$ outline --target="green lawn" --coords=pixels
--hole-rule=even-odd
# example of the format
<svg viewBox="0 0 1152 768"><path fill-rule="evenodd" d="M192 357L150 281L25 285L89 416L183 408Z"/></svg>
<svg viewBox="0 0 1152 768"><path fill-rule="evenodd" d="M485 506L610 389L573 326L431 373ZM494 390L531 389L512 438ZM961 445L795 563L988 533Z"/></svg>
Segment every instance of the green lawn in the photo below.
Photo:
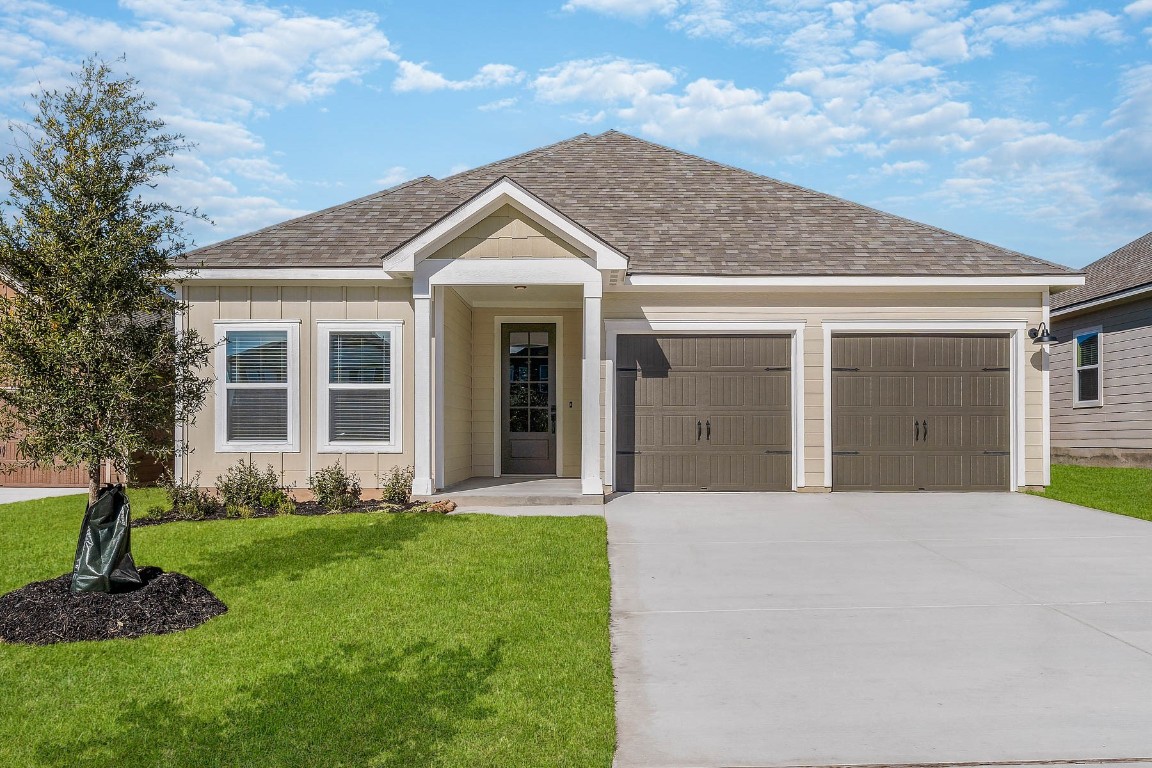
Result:
<svg viewBox="0 0 1152 768"><path fill-rule="evenodd" d="M1136 468L1107 468L1066 465L1052 465L1052 484L1043 492L1034 492L1037 495L1147 520L1152 520L1152 470Z"/></svg>
<svg viewBox="0 0 1152 768"><path fill-rule="evenodd" d="M228 613L188 632L132 640L37 647L0 644L0 766L388 766L610 766L614 742L613 692L608 639L609 589L603 518L503 518L491 516L390 515L382 513L165 524L132 532L137 563L183 572L203 582L230 607ZM0 593L68 571L84 503L80 496L0 506ZM148 491L132 492L134 508L160 501Z"/></svg>

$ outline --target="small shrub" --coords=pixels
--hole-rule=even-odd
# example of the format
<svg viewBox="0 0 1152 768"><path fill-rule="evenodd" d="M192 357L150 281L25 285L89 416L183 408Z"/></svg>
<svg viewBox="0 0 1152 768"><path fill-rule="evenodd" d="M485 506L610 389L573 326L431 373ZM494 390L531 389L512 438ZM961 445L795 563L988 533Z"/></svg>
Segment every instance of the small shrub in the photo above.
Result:
<svg viewBox="0 0 1152 768"><path fill-rule="evenodd" d="M308 478L309 488L314 495L318 503L335 511L342 511L353 507L360 500L361 492L359 477L353 473L348 473L338 463L319 470Z"/></svg>
<svg viewBox="0 0 1152 768"><path fill-rule="evenodd" d="M252 506L243 504L225 504L225 513L226 517L232 518L249 519L255 516L256 511Z"/></svg>
<svg viewBox="0 0 1152 768"><path fill-rule="evenodd" d="M194 477L187 481L178 481L171 477L166 478L162 484L171 505L171 510L177 518L185 520L199 520L218 511L219 506L217 501L208 490L200 487L200 479L201 475L198 471Z"/></svg>
<svg viewBox="0 0 1152 768"><path fill-rule="evenodd" d="M382 500L391 504L406 505L411 502L412 488L414 477L414 468L410 466L406 467L395 466L382 476L378 475L377 479L382 495Z"/></svg>
<svg viewBox="0 0 1152 768"><path fill-rule="evenodd" d="M148 520L161 518L166 514L167 510L161 505L152 505L136 518L139 520Z"/></svg>
<svg viewBox="0 0 1152 768"><path fill-rule="evenodd" d="M279 515L288 515L296 513L296 501L290 496L286 492L273 508L274 511Z"/></svg>
<svg viewBox="0 0 1152 768"><path fill-rule="evenodd" d="M252 464L241 459L237 464L227 469L223 475L216 477L216 489L225 508L232 507L274 507L280 496L286 495L280 481L280 476L270 464L263 473ZM279 494L268 498L275 500L273 504L269 505L264 504L264 494Z"/></svg>

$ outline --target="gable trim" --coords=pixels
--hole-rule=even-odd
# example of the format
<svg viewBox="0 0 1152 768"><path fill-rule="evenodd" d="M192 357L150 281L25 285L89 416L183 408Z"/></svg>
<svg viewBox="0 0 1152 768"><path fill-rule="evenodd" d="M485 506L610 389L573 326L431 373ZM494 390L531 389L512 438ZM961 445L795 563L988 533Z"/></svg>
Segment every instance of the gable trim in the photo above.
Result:
<svg viewBox="0 0 1152 768"><path fill-rule="evenodd" d="M1133 288L1061 307L1052 309L1051 313L1053 317L1059 317L1076 313L1100 306L1124 301L1141 297L1146 294L1152 294L1152 284L1145 284Z"/></svg>
<svg viewBox="0 0 1152 768"><path fill-rule="evenodd" d="M384 260L383 269L389 273L410 273L414 271L416 263L428 257L463 233L470 227L505 205L513 206L592 259L599 270L621 270L627 268L627 258L619 251L588 232L554 208L506 177L502 178L405 244Z"/></svg>

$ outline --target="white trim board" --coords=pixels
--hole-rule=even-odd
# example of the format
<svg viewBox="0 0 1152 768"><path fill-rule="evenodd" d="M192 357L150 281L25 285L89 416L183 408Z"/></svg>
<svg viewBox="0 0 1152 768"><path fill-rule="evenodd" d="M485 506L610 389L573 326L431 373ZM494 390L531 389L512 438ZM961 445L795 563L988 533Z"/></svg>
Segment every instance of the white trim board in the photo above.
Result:
<svg viewBox="0 0 1152 768"><path fill-rule="evenodd" d="M316 454L371 453L389 454L402 452L403 398L402 386L403 378L406 373L403 369L403 320L318 320L316 324L316 346L313 358L316 362ZM329 440L329 360L330 338L332 331L389 331L391 370L389 428L391 438L388 442L334 443Z"/></svg>
<svg viewBox="0 0 1152 768"><path fill-rule="evenodd" d="M592 259L597 270L622 270L627 268L627 259L622 253L598 238L545 202L505 176L497 181L398 249L382 263L386 272L407 273L414 271L417 263L433 254L475 224L505 205L511 205Z"/></svg>
<svg viewBox="0 0 1152 768"><path fill-rule="evenodd" d="M563 377L564 367L563 316L526 315L522 316L494 316L494 359L493 434L493 462L492 477L502 477L503 392L502 329L503 324L515 324L550 323L556 325L556 367L554 379L558 415L567 411L564 399ZM556 477L563 477L563 439L565 419L558 416L556 427ZM580 408L584 408L584 397Z"/></svg>
<svg viewBox="0 0 1152 768"><path fill-rule="evenodd" d="M214 361L215 369L214 440L216 453L241 453L254 452L295 453L300 451L300 332L301 320L217 320L213 321L215 349ZM226 378L227 354L225 339L228 331L265 330L271 329L287 331L287 440L282 442L227 441L226 404L227 389Z"/></svg>
<svg viewBox="0 0 1152 768"><path fill-rule="evenodd" d="M204 268L178 272L177 279L189 282L218 282L241 281L247 283L255 281L305 281L370 282L387 283L392 282L403 283L377 267L365 268L314 268L246 267L244 268Z"/></svg>
<svg viewBox="0 0 1152 768"><path fill-rule="evenodd" d="M933 335L939 333L966 334L1002 333L1011 337L1011 384L1014 395L1012 399L1010 419L1012 424L1010 474L1009 487L1014 491L1024 484L1026 465L1025 446L1026 424L1025 417L1026 393L1022 339L1026 337L1027 322L1014 320L1002 321L912 321L827 321L823 323L823 400L824 486L833 489L832 454L832 338L834 334L857 333Z"/></svg>
<svg viewBox="0 0 1152 768"><path fill-rule="evenodd" d="M806 325L804 321L689 321L605 320L606 347L604 357L608 364L605 376L605 402L601 405L605 410L604 471L604 484L615 488L615 460L617 425L615 378L619 335L634 335L680 334L789 335L791 339L792 434L792 490L805 487L804 380L804 333Z"/></svg>
<svg viewBox="0 0 1152 768"><path fill-rule="evenodd" d="M776 287L774 288L858 289L862 287L879 287L893 289L920 289L924 288L994 290L1015 290L1056 286L1078 286L1084 283L1084 275L992 277L940 276L885 276L881 275L837 276L707 276L645 274L628 276L626 286L648 288L725 289Z"/></svg>

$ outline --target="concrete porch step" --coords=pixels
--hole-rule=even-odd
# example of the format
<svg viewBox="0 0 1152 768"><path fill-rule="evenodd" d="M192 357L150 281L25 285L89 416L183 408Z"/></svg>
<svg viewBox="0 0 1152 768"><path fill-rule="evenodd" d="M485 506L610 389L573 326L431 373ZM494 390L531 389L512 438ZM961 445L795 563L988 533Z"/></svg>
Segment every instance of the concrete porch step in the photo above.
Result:
<svg viewBox="0 0 1152 768"><path fill-rule="evenodd" d="M576 478L506 477L496 478L471 478L429 496L415 497L422 500L451 500L461 505L499 507L522 506L602 505L604 501L603 495L585 495L581 493L580 480Z"/></svg>

